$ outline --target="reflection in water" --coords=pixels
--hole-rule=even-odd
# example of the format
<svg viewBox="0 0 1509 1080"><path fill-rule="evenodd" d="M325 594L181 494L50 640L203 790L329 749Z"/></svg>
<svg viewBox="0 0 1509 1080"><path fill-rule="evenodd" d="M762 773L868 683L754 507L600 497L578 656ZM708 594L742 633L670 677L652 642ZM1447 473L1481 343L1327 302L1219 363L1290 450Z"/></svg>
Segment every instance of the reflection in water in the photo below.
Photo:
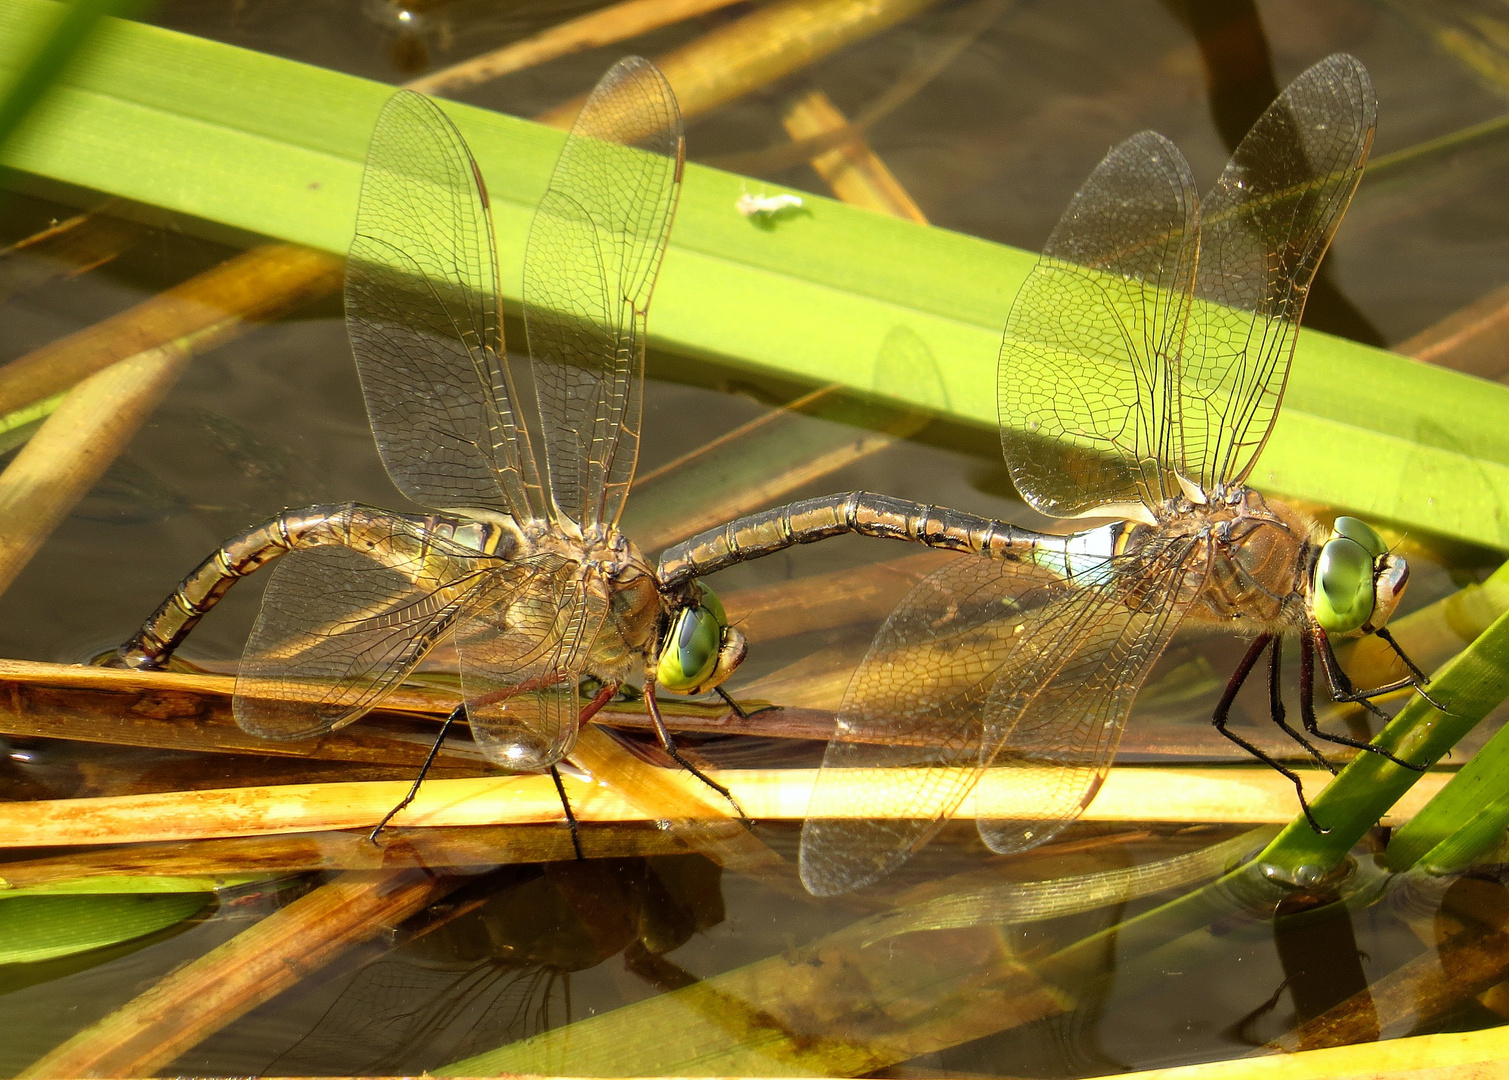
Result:
<svg viewBox="0 0 1509 1080"><path fill-rule="evenodd" d="M263 1072L283 1074L412 1075L576 1020L572 1005L572 976L622 955L625 969L660 990L687 977L663 956L724 919L719 867L698 855L675 855L636 859L593 860L511 868L498 872L454 895L398 948L361 968L329 1009L299 1041L268 1064Z"/></svg>

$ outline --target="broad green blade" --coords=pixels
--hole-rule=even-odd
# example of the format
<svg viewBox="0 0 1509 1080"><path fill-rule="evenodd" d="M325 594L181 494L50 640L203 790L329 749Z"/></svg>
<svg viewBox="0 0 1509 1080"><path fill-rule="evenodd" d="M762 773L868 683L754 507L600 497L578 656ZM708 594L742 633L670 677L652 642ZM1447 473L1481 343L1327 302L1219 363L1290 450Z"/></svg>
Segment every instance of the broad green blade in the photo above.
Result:
<svg viewBox="0 0 1509 1080"><path fill-rule="evenodd" d="M96 876L74 878L45 884L11 889L5 887L5 879L0 875L0 902L24 897L61 895L205 893L273 879L279 875L254 874L210 876L120 875L101 874Z"/></svg>
<svg viewBox="0 0 1509 1080"><path fill-rule="evenodd" d="M37 962L128 941L176 924L199 912L213 900L208 894L176 892L138 895L116 894L40 896L19 896L0 900L0 963Z"/></svg>
<svg viewBox="0 0 1509 1080"><path fill-rule="evenodd" d="M654 345L692 359L869 389L875 355L897 327L918 335L937 359L954 419L994 428L996 355L1010 302L1036 260L1030 253L810 197L803 213L764 231L734 210L745 181L731 174L690 165L650 327ZM361 164L372 125L392 87L151 27L108 21L85 62L71 68L4 155L4 162L40 177L130 198L229 227L343 253L350 243ZM1251 478L1258 487L1490 546L1509 549L1509 389L1322 334L1303 332L1278 427ZM559 131L471 107L446 103L480 163L492 194L506 297L517 306L525 230L564 137ZM57 16L51 0L5 0L0 7L0 79L13 76L37 27Z"/></svg>

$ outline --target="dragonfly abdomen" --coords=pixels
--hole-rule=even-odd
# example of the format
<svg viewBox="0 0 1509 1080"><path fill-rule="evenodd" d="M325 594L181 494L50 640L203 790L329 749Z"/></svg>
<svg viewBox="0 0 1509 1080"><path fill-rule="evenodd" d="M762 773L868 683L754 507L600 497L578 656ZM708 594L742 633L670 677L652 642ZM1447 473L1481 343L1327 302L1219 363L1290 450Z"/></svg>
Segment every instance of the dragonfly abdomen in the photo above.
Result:
<svg viewBox="0 0 1509 1080"><path fill-rule="evenodd" d="M113 665L142 669L160 668L204 615L241 579L282 555L298 547L338 544L360 550L380 548L382 538L393 531L383 524L399 517L422 524L434 519L411 517L355 503L312 506L282 513L229 540L193 570L145 621L136 634L116 651Z"/></svg>
<svg viewBox="0 0 1509 1080"><path fill-rule="evenodd" d="M663 587L673 587L695 578L793 546L847 533L919 543L930 547L1010 559L1025 559L1043 539L1042 535L993 519L863 491L836 494L797 502L740 518L668 549L661 557L657 574Z"/></svg>

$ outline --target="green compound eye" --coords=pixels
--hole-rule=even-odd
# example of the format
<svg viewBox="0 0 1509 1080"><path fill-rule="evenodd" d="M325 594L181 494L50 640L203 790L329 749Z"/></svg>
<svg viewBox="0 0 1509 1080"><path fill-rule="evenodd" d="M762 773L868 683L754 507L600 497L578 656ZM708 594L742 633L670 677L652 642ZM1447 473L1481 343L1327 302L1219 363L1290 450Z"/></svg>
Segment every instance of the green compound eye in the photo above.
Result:
<svg viewBox="0 0 1509 1080"><path fill-rule="evenodd" d="M1363 545L1346 534L1329 539L1322 547L1316 568L1312 609L1317 622L1328 633L1350 633L1365 624L1373 613L1375 598L1373 567L1374 557Z"/></svg>
<svg viewBox="0 0 1509 1080"><path fill-rule="evenodd" d="M1368 524L1354 517L1342 516L1334 520L1333 527L1333 536L1344 536L1354 541L1365 549L1373 559L1380 558L1388 551L1383 540Z"/></svg>
<svg viewBox="0 0 1509 1080"><path fill-rule="evenodd" d="M657 665L656 682L672 692L690 692L702 685L713 672L718 659L725 619L719 602L707 592L702 606L683 608L675 617Z"/></svg>
<svg viewBox="0 0 1509 1080"><path fill-rule="evenodd" d="M725 610L719 599L711 589L703 584L701 607L714 615L720 627L727 625L727 618Z"/></svg>

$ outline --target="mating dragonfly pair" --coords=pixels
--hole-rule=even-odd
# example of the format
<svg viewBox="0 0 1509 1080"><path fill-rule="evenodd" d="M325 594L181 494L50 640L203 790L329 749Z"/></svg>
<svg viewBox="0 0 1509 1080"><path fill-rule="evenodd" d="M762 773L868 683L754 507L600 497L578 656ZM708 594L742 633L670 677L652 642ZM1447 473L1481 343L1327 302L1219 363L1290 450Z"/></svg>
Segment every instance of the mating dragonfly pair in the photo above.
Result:
<svg viewBox="0 0 1509 1080"><path fill-rule="evenodd" d="M651 63L627 58L605 75L572 128L531 227L524 257L524 317L530 361L527 398L503 348L492 222L482 177L453 123L427 98L399 91L381 112L368 153L345 288L349 333L379 453L399 490L437 513L421 518L353 504L291 511L232 541L197 568L117 654L129 667L159 667L233 581L278 558L236 682L235 718L248 732L274 739L305 738L357 720L447 638L458 646L464 717L489 758L514 769L556 771L583 723L635 678L664 747L684 765L657 707L657 688L691 694L721 688L746 646L700 578L735 563L843 532L885 537L968 553L916 585L881 629L844 697L802 835L801 873L813 893L834 894L877 880L924 844L972 793L1007 784L1025 794L1030 815L976 817L987 845L1004 853L1044 842L1080 814L1104 779L1138 688L1185 619L1222 625L1253 639L1214 714L1221 732L1291 779L1314 827L1297 775L1225 727L1235 693L1268 649L1273 719L1328 769L1308 735L1393 757L1385 749L1319 730L1311 701L1317 658L1336 700L1359 701L1425 681L1420 671L1359 694L1336 663L1330 638L1380 634L1400 598L1408 568L1362 521L1339 517L1330 531L1245 484L1277 417L1306 293L1360 177L1375 127L1373 89L1361 63L1338 53L1303 73L1260 118L1203 201L1179 150L1149 131L1114 147L1074 198L1011 310L1000 355L998 394L1003 450L1021 496L1046 515L1117 519L1079 533L1054 537L976 516L860 492L809 500L741 519L668 550L656 568L616 528L638 456L647 306L668 238L682 174L683 140L673 93ZM1286 723L1278 690L1281 639L1294 633L1300 645L1302 733ZM588 678L602 689L585 703L578 692Z"/></svg>

